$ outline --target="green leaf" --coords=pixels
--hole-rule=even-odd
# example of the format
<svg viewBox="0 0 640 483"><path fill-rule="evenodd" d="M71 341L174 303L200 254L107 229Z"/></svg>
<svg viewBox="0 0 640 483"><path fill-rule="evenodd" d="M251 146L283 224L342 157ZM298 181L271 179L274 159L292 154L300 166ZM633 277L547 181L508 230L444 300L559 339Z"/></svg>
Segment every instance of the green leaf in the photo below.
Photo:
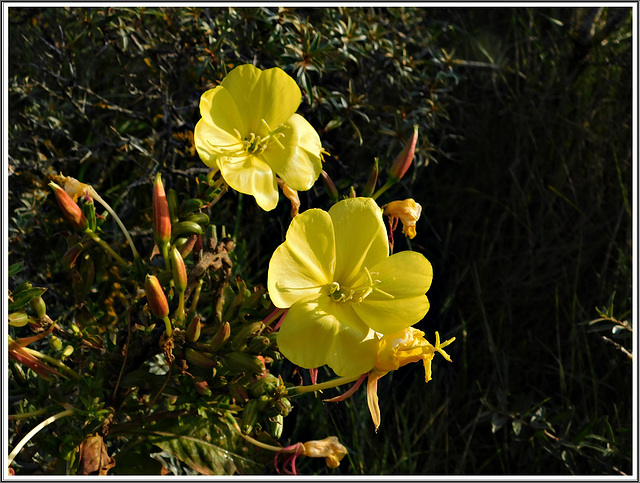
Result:
<svg viewBox="0 0 640 483"><path fill-rule="evenodd" d="M8 276L11 277L23 270L24 266L24 262L19 262L11 265L10 264Z"/></svg>
<svg viewBox="0 0 640 483"><path fill-rule="evenodd" d="M46 292L47 288L30 288L21 291L13 295L13 302L9 302L9 311L13 311L18 309L24 306L28 303L33 299L40 296Z"/></svg>
<svg viewBox="0 0 640 483"><path fill-rule="evenodd" d="M226 423L217 419L189 416L181 418L179 424L171 420L172 426L164 428L161 421L151 429L149 441L180 460L194 470L204 475L223 475L257 473L263 471L260 463L239 453L246 444L235 432L231 431Z"/></svg>

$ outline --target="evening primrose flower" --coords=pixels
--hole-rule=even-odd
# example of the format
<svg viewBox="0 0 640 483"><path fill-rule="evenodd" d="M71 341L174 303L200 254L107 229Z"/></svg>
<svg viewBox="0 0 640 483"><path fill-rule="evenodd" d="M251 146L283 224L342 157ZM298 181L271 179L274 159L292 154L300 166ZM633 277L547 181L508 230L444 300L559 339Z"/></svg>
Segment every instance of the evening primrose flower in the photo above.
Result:
<svg viewBox="0 0 640 483"><path fill-rule="evenodd" d="M447 361L451 362L451 358L443 349L453 342L455 338L450 339L441 344L439 334L435 333L436 340L435 345L430 344L424 337L425 333L411 326L401 331L383 336L379 340L378 352L376 356L374 369L368 374L367 391L367 400L376 432L380 424L380 410L378 405L377 388L377 381L386 374L410 363L423 361L425 372L425 382L429 382L431 378L431 363L436 352L441 354Z"/></svg>
<svg viewBox="0 0 640 483"><path fill-rule="evenodd" d="M310 209L298 215L293 219L287 232L285 242L276 249L270 261L268 273L268 290L275 307L288 310L279 329L277 341L281 352L296 365L306 368L313 368L328 364L339 376L356 377L373 369L379 344L376 333L384 335L398 332L420 321L430 308L425 293L431 284L432 272L431 263L418 252L406 251L389 256L389 247L381 210L372 198L349 198L335 204L328 212L318 209Z"/></svg>
<svg viewBox="0 0 640 483"><path fill-rule="evenodd" d="M220 85L205 92L200 99L201 118L196 125L194 133L195 145L201 159L208 166L220 172L227 184L237 191L254 196L258 205L266 211L272 210L278 203L277 174L292 190L303 191L310 189L322 170L321 143L317 132L303 117L295 113L301 101L301 92L294 80L282 70L276 67L264 71L248 64L236 67L223 80Z"/></svg>

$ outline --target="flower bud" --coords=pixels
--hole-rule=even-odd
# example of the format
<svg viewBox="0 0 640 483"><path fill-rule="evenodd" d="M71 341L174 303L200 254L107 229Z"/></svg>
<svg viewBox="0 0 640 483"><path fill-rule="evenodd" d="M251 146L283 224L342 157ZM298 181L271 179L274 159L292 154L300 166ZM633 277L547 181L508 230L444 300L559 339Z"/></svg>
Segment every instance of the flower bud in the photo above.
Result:
<svg viewBox="0 0 640 483"><path fill-rule="evenodd" d="M281 398L275 401L274 405L279 414L283 416L286 416L290 413L292 409L292 405L289 399L285 397L286 398Z"/></svg>
<svg viewBox="0 0 640 483"><path fill-rule="evenodd" d="M418 125L413 125L414 130L412 136L407 143L399 155L395 159L392 164L389 171L389 178L395 182L401 179L405 174L411 165L413 160L418 137Z"/></svg>
<svg viewBox="0 0 640 483"><path fill-rule="evenodd" d="M58 204L63 214L75 229L83 231L87 228L88 224L87 220L78 204L68 195L62 187L51 181L49 185L54 191Z"/></svg>
<svg viewBox="0 0 640 483"><path fill-rule="evenodd" d="M76 243L68 249L66 253L63 255L62 260L63 267L67 270L71 270L74 266L79 255L84 247L81 243Z"/></svg>
<svg viewBox="0 0 640 483"><path fill-rule="evenodd" d="M9 314L8 318L9 320L9 325L16 327L20 327L24 326L29 322L29 318L25 311L20 311Z"/></svg>
<svg viewBox="0 0 640 483"><path fill-rule="evenodd" d="M242 412L242 417L241 424L242 430L246 433L250 433L258 419L259 411L258 405L259 401L256 399L252 399L247 402Z"/></svg>
<svg viewBox="0 0 640 483"><path fill-rule="evenodd" d="M261 374L265 369L263 362L255 356L242 352L231 352L223 358L222 364L229 371L236 374L242 373L251 374Z"/></svg>
<svg viewBox="0 0 640 483"><path fill-rule="evenodd" d="M234 334L233 340L231 343L231 348L234 350L242 350L246 347L247 339L251 336L255 334L259 334L264 328L264 323L260 322L256 322L244 325L238 330Z"/></svg>
<svg viewBox="0 0 640 483"><path fill-rule="evenodd" d="M152 314L158 318L163 319L169 315L169 309L168 302L160 284L156 276L152 275L147 275L145 281L145 291L149 308Z"/></svg>
<svg viewBox="0 0 640 483"><path fill-rule="evenodd" d="M282 435L283 431L284 417L279 414L269 419L269 432L272 437L276 439L280 439Z"/></svg>
<svg viewBox="0 0 640 483"><path fill-rule="evenodd" d="M46 306L44 301L41 297L37 297L30 300L29 304L36 314L36 317L39 319L43 318L46 314Z"/></svg>
<svg viewBox="0 0 640 483"><path fill-rule="evenodd" d="M323 170L321 171L322 177L326 192L330 199L335 203L338 201L339 195L337 189L335 185L327 173Z"/></svg>
<svg viewBox="0 0 640 483"><path fill-rule="evenodd" d="M271 343L270 339L266 337L262 336L256 336L249 339L247 345L249 352L256 354L261 354L263 351L268 349Z"/></svg>
<svg viewBox="0 0 640 483"><path fill-rule="evenodd" d="M203 354L191 348L187 347L185 350L185 357L188 362L193 364L199 367L210 368L214 367L218 364L215 360L210 358Z"/></svg>
<svg viewBox="0 0 640 483"><path fill-rule="evenodd" d="M185 292L187 285L187 275L185 265L183 259L178 250L174 245L171 250L171 262L173 277L174 284L178 292Z"/></svg>
<svg viewBox="0 0 640 483"><path fill-rule="evenodd" d="M199 395L204 396L211 396L212 392L208 385L207 381L205 380L194 380L194 385Z"/></svg>
<svg viewBox="0 0 640 483"><path fill-rule="evenodd" d="M228 322L224 322L222 326L212 338L209 345L212 352L215 352L219 350L229 338L230 334L230 326Z"/></svg>
<svg viewBox="0 0 640 483"><path fill-rule="evenodd" d="M57 352L62 350L63 346L61 339L56 336L52 335L49 339L49 344L51 348Z"/></svg>
<svg viewBox="0 0 640 483"><path fill-rule="evenodd" d="M178 250L182 258L184 259L190 254L194 247L196 241L199 236L193 233L185 242L178 247Z"/></svg>
<svg viewBox="0 0 640 483"><path fill-rule="evenodd" d="M250 384L249 389L250 393L255 397L259 397L263 395L273 396L277 393L278 383L279 381L277 377L270 373L267 373L264 377L260 378Z"/></svg>
<svg viewBox="0 0 640 483"><path fill-rule="evenodd" d="M364 188L363 196L367 197L371 197L374 192L378 177L379 171L379 160L376 156L374 159L374 166L370 174L367 182Z"/></svg>
<svg viewBox="0 0 640 483"><path fill-rule="evenodd" d="M195 342L200 338L202 324L201 324L199 316L195 316L189 325L187 329L186 336L187 340L191 342Z"/></svg>
<svg viewBox="0 0 640 483"><path fill-rule="evenodd" d="M383 207L383 214L393 218L399 218L403 224L403 233L411 239L416 236L416 223L420 216L422 209L420 204L416 203L413 199L410 198L402 201L392 201Z"/></svg>
<svg viewBox="0 0 640 483"><path fill-rule="evenodd" d="M169 189L167 193L167 200L171 221L172 223L176 223L179 221L178 210L178 203L177 194L174 189Z"/></svg>
<svg viewBox="0 0 640 483"><path fill-rule="evenodd" d="M162 180L160 173L158 173L155 179L153 187L153 207L154 229L154 233L157 245L160 245L168 243L171 237L171 219L169 211L169 207Z"/></svg>

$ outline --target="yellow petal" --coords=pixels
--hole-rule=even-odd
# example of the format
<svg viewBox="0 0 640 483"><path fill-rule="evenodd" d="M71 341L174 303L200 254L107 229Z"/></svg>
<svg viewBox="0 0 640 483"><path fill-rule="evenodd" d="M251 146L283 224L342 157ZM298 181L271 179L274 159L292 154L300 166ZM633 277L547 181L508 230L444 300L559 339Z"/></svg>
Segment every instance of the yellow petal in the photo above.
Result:
<svg viewBox="0 0 640 483"><path fill-rule="evenodd" d="M254 66L247 64L236 67L225 78L221 84L224 88L228 89L235 101L241 116L247 121L247 131L260 135L266 134L266 128L262 122L263 118L272 129L288 120L296 111L301 101L301 92L295 81L281 69L276 67L262 71Z"/></svg>
<svg viewBox="0 0 640 483"><path fill-rule="evenodd" d="M376 265L369 268L374 284L374 291L360 303L354 305L354 309L363 320L374 330L383 334L393 333L415 324L423 318L429 309L429 302L425 294L432 282L432 267L428 260L422 255L416 252L406 251L394 254Z"/></svg>
<svg viewBox="0 0 640 483"><path fill-rule="evenodd" d="M208 166L217 170L217 160L221 157L224 150L216 149L225 146L231 147L232 150L234 146L240 147L238 139L234 137L226 131L213 124L208 123L204 118L198 121L195 127L194 134L194 142L198 153L202 161Z"/></svg>
<svg viewBox="0 0 640 483"><path fill-rule="evenodd" d="M236 157L232 158L226 157L222 157L218 158L217 162L224 180L228 183L230 187L237 191L254 196L258 205L265 211L269 211L275 208L279 197L275 175L269 166L261 160L254 156L247 156L243 158Z"/></svg>
<svg viewBox="0 0 640 483"><path fill-rule="evenodd" d="M285 135L278 137L282 147L273 141L263 155L264 159L281 178L294 190L303 191L310 189L319 176L322 170L322 163L320 155L322 147L319 136L313 127L300 115L294 113L285 124L285 129L281 132Z"/></svg>
<svg viewBox="0 0 640 483"><path fill-rule="evenodd" d="M344 377L357 377L373 368L378 345L373 333L366 324L362 322L348 305L331 301L329 297L321 295L304 299L294 304L289 310L280 328L277 338L279 349L285 357L298 366L305 368L319 367L326 364L338 375Z"/></svg>
<svg viewBox="0 0 640 483"><path fill-rule="evenodd" d="M236 101L230 91L222 86L218 86L207 91L201 96L199 107L202 119L205 123L214 125L228 133L233 134L236 128L243 136L247 134L246 129L246 123L238 109Z"/></svg>
<svg viewBox="0 0 640 483"><path fill-rule="evenodd" d="M342 286L352 287L363 272L363 267L371 267L387 257L389 250L386 229L383 222L381 210L372 198L349 198L335 204L329 211L334 227L336 246L336 271L334 279Z"/></svg>
<svg viewBox="0 0 640 483"><path fill-rule="evenodd" d="M376 433L381 423L381 415L378 401L377 390L377 381L387 373L374 370L368 374L367 389L367 401Z"/></svg>
<svg viewBox="0 0 640 483"><path fill-rule="evenodd" d="M271 299L276 307L287 308L299 300L313 294L320 293L321 288L333 282L333 274L332 261L335 257L335 245L331 219L327 212L317 209L310 209L298 215L292 220L287 232L285 242L276 249L269 263L268 276L268 288Z"/></svg>

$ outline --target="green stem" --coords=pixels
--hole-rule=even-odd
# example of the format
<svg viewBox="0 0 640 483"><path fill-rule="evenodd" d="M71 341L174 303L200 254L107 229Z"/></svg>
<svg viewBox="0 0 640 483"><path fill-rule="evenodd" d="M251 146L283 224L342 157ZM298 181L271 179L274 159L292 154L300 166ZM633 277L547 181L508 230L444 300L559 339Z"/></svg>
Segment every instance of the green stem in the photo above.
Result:
<svg viewBox="0 0 640 483"><path fill-rule="evenodd" d="M74 409L68 409L50 417L39 424L30 431L18 444L8 456L8 466L10 466L17 455L30 439L42 429L55 421L64 417L69 416L74 414Z"/></svg>
<svg viewBox="0 0 640 483"><path fill-rule="evenodd" d="M185 313L184 307L185 303L185 295L184 297L185 292L183 291L179 291L178 294L178 306L176 310L174 315L177 320L184 323Z"/></svg>
<svg viewBox="0 0 640 483"><path fill-rule="evenodd" d="M8 419L11 420L20 420L29 418L41 415L46 413L49 409L50 408L46 407L35 411L24 413L8 415Z"/></svg>
<svg viewBox="0 0 640 483"><path fill-rule="evenodd" d="M173 332L172 330L172 326L168 316L165 316L163 319L165 326L166 333L168 338L172 337Z"/></svg>
<svg viewBox="0 0 640 483"><path fill-rule="evenodd" d="M338 378L322 383L312 385L300 386L292 387L287 389L289 395L294 395L318 391L335 387L357 381L361 377L359 376L355 377L346 377Z"/></svg>
<svg viewBox="0 0 640 483"><path fill-rule="evenodd" d="M97 243L104 249L122 266L126 268L129 268L129 263L122 258L105 242L94 232L90 231L85 232L91 239Z"/></svg>
<svg viewBox="0 0 640 483"><path fill-rule="evenodd" d="M100 197L93 187L90 187L90 193L91 197L98 201L107 211L114 219L119 226L127 240L131 248L134 258L141 258L134 245L129 233L117 215L112 209L109 204Z"/></svg>
<svg viewBox="0 0 640 483"><path fill-rule="evenodd" d="M374 200L376 199L382 194L386 191L398 181L399 180L392 179L388 179L386 183L371 196Z"/></svg>
<svg viewBox="0 0 640 483"><path fill-rule="evenodd" d="M32 355L40 359L52 364L71 375L73 377L77 379L81 379L80 375L72 369L67 366L59 360L42 353L33 349L27 347L23 347L22 349Z"/></svg>
<svg viewBox="0 0 640 483"><path fill-rule="evenodd" d="M295 452L295 449L287 449L267 444L257 440L248 435L244 434L236 422L234 420L233 425L234 428L240 436L250 443L263 449L264 449L276 452Z"/></svg>

